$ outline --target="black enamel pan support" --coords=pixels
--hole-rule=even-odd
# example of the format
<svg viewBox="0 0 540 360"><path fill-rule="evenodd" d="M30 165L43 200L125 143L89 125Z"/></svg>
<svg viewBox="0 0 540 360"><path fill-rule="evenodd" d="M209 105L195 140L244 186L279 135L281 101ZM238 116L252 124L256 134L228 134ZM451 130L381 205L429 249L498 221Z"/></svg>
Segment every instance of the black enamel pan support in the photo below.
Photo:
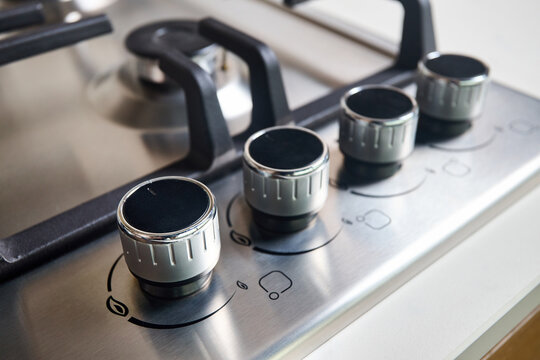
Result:
<svg viewBox="0 0 540 360"><path fill-rule="evenodd" d="M399 0L405 11L400 50L393 65L377 73L338 89L314 101L291 111L286 99L279 63L273 51L263 43L215 19L207 18L198 22L198 31L200 35L236 54L246 62L249 68L253 107L251 123L245 132L233 138L229 134L217 97L215 84L207 73L190 59L173 46L156 45L151 43L139 44L138 50L158 60L159 68L172 79L182 84L186 97L191 147L187 156L175 163L100 196L0 241L0 281L4 281L92 240L114 228L116 207L125 192L140 182L151 178L174 175L191 177L206 182L241 166L242 146L247 137L258 130L271 126L294 123L312 129L335 119L339 109L339 100L347 89L365 84L384 84L396 86L404 86L414 81L415 68L422 57L436 49L429 0ZM42 26L31 32L18 35L0 41L0 65L8 63L82 41L111 31L111 27L104 14L75 22ZM0 13L0 32L44 22L40 4L33 4Z"/></svg>

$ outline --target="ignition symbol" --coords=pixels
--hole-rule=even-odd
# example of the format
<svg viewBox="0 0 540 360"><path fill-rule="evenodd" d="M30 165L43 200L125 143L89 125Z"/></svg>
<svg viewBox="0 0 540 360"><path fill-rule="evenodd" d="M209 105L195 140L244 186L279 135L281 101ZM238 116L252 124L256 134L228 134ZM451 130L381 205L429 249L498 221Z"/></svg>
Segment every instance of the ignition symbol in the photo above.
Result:
<svg viewBox="0 0 540 360"><path fill-rule="evenodd" d="M274 270L260 278L259 284L264 291L268 293L271 300L277 300L280 296L282 294L290 288L292 287L293 283L291 279L282 272L277 270Z"/></svg>
<svg viewBox="0 0 540 360"><path fill-rule="evenodd" d="M239 288L243 290L247 290L248 289L248 285L240 281L237 281L236 283Z"/></svg>
<svg viewBox="0 0 540 360"><path fill-rule="evenodd" d="M250 246L252 242L251 241L247 236L240 234L233 230L230 232L230 236L232 240L236 243L240 245L246 246Z"/></svg>
<svg viewBox="0 0 540 360"><path fill-rule="evenodd" d="M106 305L109 310L110 311L114 314L124 317L128 315L129 311L126 305L110 296L109 297L106 302Z"/></svg>

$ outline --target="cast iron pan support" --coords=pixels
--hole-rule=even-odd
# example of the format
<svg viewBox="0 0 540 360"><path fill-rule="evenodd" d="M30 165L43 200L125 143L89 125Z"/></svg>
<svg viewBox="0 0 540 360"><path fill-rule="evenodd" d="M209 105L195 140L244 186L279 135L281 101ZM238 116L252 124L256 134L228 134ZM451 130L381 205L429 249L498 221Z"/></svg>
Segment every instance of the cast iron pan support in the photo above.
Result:
<svg viewBox="0 0 540 360"><path fill-rule="evenodd" d="M394 66L399 69L416 69L418 63L423 56L436 49L431 12L429 0L398 0L402 5L404 9L404 17L400 50L397 60ZM284 4L290 7L306 2L307 0L284 0Z"/></svg>
<svg viewBox="0 0 540 360"><path fill-rule="evenodd" d="M76 22L42 26L32 30L8 37L0 41L0 65L4 65L19 60L44 53L104 34L111 32L112 28L110 23L105 15L99 15L82 19Z"/></svg>
<svg viewBox="0 0 540 360"><path fill-rule="evenodd" d="M404 16L400 51L394 67L401 69L416 69L419 61L426 55L436 49L435 39L429 0L398 0L402 5L404 9Z"/></svg>
<svg viewBox="0 0 540 360"><path fill-rule="evenodd" d="M140 58L155 60L162 71L171 79L179 84L184 91L187 110L190 145L188 154L184 160L187 165L193 169L206 171L228 161L235 152L233 142L228 130L217 96L216 88L211 76L189 57L193 51L198 51L200 46L205 47L211 44L198 36L198 24L192 21L180 20L171 20L147 24L136 29L127 36L125 44L128 50Z"/></svg>
<svg viewBox="0 0 540 360"><path fill-rule="evenodd" d="M94 240L101 234L114 230L115 210L119 200L131 187L144 180L156 177L174 174L193 177L207 182L241 166L241 153L235 152L229 161L218 161L219 166L215 166L203 172L189 173L177 163L120 187L54 217L11 236L0 240L0 282L12 277L20 275L23 271L36 266L87 242ZM401 51L394 66L336 90L320 98L293 111L293 118L300 121L300 125L312 128L335 119L335 115L339 109L339 100L348 88L375 83L399 86L410 82L418 61L425 54L435 49L435 44L429 4L428 0L399 0L404 7L405 13L403 28ZM171 73L170 76L179 81L182 76L192 77L186 81L192 81L198 94L190 102L201 100L205 91L209 91L206 77L197 75L181 75L186 66L193 66L184 63L186 59L173 53L163 57L161 64L162 69ZM202 105L199 111L209 114L217 103L213 100L214 106ZM220 145L209 152L215 154L228 148L228 145ZM210 140L214 142L217 133L208 128ZM235 138L237 147L241 148L243 141Z"/></svg>
<svg viewBox="0 0 540 360"><path fill-rule="evenodd" d="M43 23L45 20L43 12L43 7L41 3L30 3L0 11L0 32L15 30L24 27Z"/></svg>
<svg viewBox="0 0 540 360"><path fill-rule="evenodd" d="M156 32L173 34L177 31L190 31L191 26L184 20L155 23L141 27L130 34L126 41L126 45L131 52L141 57L156 59L161 70L180 85L185 92L190 140L190 149L186 159L190 165L199 170L207 170L229 160L234 152L234 145L226 124L217 96L217 91L211 76L195 63L183 52L180 44L168 40L156 41ZM271 49L261 42L212 18L206 18L198 23L195 30L201 36L224 47L237 55L247 63L250 71L250 86L253 104L251 122L244 134L248 136L257 130L275 125L292 123L292 118L285 94L280 68L277 58Z"/></svg>
<svg viewBox="0 0 540 360"><path fill-rule="evenodd" d="M160 69L171 78L181 84L185 92L188 115L188 121L190 141L190 149L186 159L194 168L209 169L217 161L227 161L235 153L233 142L228 130L217 96L216 88L209 74L183 54L175 49L168 49L164 48L158 59Z"/></svg>
<svg viewBox="0 0 540 360"><path fill-rule="evenodd" d="M291 124L293 120L288 104L283 84L279 62L275 54L267 45L248 35L212 18L205 18L199 22L199 33L208 39L213 41L239 56L249 66L250 85L253 107L250 125L244 134L248 136L259 130L272 126Z"/></svg>

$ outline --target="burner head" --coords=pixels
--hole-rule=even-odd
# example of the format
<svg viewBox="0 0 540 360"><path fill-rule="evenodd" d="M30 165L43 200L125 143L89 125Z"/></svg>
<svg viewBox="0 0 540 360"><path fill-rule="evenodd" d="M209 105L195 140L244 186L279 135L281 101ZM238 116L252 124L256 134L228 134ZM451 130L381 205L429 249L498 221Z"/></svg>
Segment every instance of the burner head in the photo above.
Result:
<svg viewBox="0 0 540 360"><path fill-rule="evenodd" d="M183 20L173 20L169 21L162 21L150 24L137 28L128 35L125 42L127 49L137 57L137 69L140 78L155 83L166 83L166 76L158 67L157 60L164 51L179 51L189 57L207 72L213 74L217 65L217 59L219 48L216 44L199 35L198 30L198 23L195 21Z"/></svg>
<svg viewBox="0 0 540 360"><path fill-rule="evenodd" d="M208 283L211 273L219 258L220 248L218 218L214 197L208 188L198 181L181 177L163 177L144 182L131 189L122 199L118 207L117 216L119 230L125 259L129 269L138 279L143 290L153 295L161 297L175 297L188 295L198 290Z"/></svg>
<svg viewBox="0 0 540 360"><path fill-rule="evenodd" d="M467 56L452 54L441 54L436 51L427 55L420 63L418 67L417 84L417 93L416 97L420 108L421 114L420 126L422 130L437 135L453 136L461 134L471 126L470 122L481 114L489 80L489 67L479 60Z"/></svg>
<svg viewBox="0 0 540 360"><path fill-rule="evenodd" d="M214 43L206 39L198 34L198 24L196 21L182 20L172 20L153 23L140 27L131 32L126 39L125 44L128 50L137 56L152 59L157 59L164 48L175 49L190 57L199 54L205 49L214 45Z"/></svg>
<svg viewBox="0 0 540 360"><path fill-rule="evenodd" d="M307 226L324 204L328 191L328 170L329 158L328 147L318 135L310 130L298 127L279 126L269 128L258 132L252 135L245 144L243 165L244 185L244 194L247 202L253 210L254 218L257 224L268 230L282 232L297 231Z"/></svg>
<svg viewBox="0 0 540 360"><path fill-rule="evenodd" d="M127 37L125 43L130 52L134 54L134 58L125 62L122 66L95 77L89 88L88 95L95 110L105 118L121 125L143 130L143 139L151 151L167 155L182 156L187 149L185 142L177 140L188 135L188 107L185 89L190 85L168 75L160 69L160 61L172 54L183 58L187 57L209 74L215 88L220 107L231 135L240 134L249 126L253 104L250 88L248 66L237 56L198 34L199 23L194 21L176 20L152 23L135 29Z"/></svg>
<svg viewBox="0 0 540 360"><path fill-rule="evenodd" d="M340 148L345 157L345 166L350 173L363 179L379 179L389 177L399 170L401 162L413 151L418 117L418 108L415 100L400 89L388 86L378 85L371 85L350 89L341 100L340 127L339 142Z"/></svg>

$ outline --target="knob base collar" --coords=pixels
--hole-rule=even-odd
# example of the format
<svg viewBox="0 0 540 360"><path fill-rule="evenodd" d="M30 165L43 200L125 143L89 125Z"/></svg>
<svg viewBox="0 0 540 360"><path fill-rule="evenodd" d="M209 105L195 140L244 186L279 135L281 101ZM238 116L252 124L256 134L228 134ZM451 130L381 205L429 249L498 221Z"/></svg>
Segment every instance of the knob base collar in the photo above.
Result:
<svg viewBox="0 0 540 360"><path fill-rule="evenodd" d="M253 220L262 230L274 233L287 233L300 231L306 228L315 218L318 212L312 212L305 214L294 216L278 216L265 213L255 209L250 206L252 211Z"/></svg>
<svg viewBox="0 0 540 360"><path fill-rule="evenodd" d="M417 137L419 141L432 140L444 140L456 137L464 133L471 128L473 122L469 120L457 121L449 121L441 119L422 113L421 112L419 120Z"/></svg>
<svg viewBox="0 0 540 360"><path fill-rule="evenodd" d="M152 296L160 298L172 299L184 297L195 293L205 288L210 282L212 274L212 270L208 272L183 281L171 283L158 283L150 281L134 275L138 279L141 289L146 293Z"/></svg>

